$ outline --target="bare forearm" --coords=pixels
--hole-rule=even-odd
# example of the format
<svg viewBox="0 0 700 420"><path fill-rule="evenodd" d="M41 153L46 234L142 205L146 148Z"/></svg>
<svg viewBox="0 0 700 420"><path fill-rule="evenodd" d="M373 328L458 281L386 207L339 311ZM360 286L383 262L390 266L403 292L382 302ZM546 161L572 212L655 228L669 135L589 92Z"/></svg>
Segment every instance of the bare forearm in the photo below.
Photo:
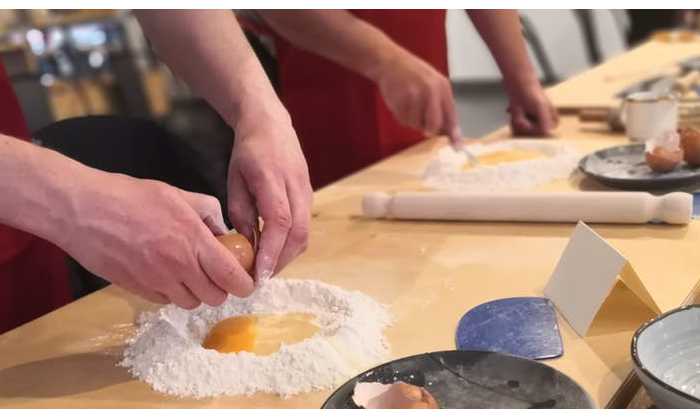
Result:
<svg viewBox="0 0 700 420"><path fill-rule="evenodd" d="M146 34L153 44L158 54L170 67L179 76L197 93L207 100L231 126L235 127L242 120L257 119L264 116L278 118L289 118L279 101L264 72L243 34L232 12L220 10L198 10L164 11L149 10L135 12Z"/></svg>
<svg viewBox="0 0 700 420"><path fill-rule="evenodd" d="M473 10L467 12L474 25L487 45L498 65L503 76L507 89L512 89L513 86L534 83L538 82L537 75L528 55L518 14L516 10Z"/></svg>
<svg viewBox="0 0 700 420"><path fill-rule="evenodd" d="M395 60L397 56L408 53L380 30L344 10L316 10L274 11L260 10L259 14L273 30L297 47L317 54L353 71L375 80L382 67Z"/></svg>
<svg viewBox="0 0 700 420"><path fill-rule="evenodd" d="M61 235L66 235L71 216L75 209L75 198L82 190L82 181L89 175L90 169L51 150L38 147L26 142L0 134L0 198L0 223L17 228L55 242L60 242Z"/></svg>

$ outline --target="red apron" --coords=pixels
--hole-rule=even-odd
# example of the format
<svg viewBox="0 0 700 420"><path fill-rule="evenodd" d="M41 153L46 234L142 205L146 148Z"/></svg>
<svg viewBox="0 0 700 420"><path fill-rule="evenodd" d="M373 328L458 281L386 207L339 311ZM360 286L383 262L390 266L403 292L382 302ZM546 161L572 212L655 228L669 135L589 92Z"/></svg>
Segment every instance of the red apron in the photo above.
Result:
<svg viewBox="0 0 700 420"><path fill-rule="evenodd" d="M65 253L50 243L24 232L0 224L0 333L13 328L40 316L69 302L70 298L69 275ZM16 97L9 82L2 63L0 63L0 133L28 140L30 136Z"/></svg>
<svg viewBox="0 0 700 420"><path fill-rule="evenodd" d="M277 56L280 97L290 113L308 163L314 188L318 188L354 172L420 141L426 137L420 132L400 125L386 105L377 86L368 79L317 55L294 47L282 38L275 36L275 47ZM444 10L352 10L353 14L380 29L397 43L432 65L446 76L448 69Z"/></svg>

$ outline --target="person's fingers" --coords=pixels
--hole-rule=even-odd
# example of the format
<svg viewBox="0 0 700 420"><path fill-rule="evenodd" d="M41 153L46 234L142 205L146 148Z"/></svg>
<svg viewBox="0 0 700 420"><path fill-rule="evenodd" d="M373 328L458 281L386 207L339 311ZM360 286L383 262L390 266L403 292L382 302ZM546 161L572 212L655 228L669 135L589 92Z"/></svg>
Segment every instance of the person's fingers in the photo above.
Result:
<svg viewBox="0 0 700 420"><path fill-rule="evenodd" d="M553 104L549 103L549 106L550 112L553 118L554 124L554 128L558 127L560 121L559 116L558 110L556 108Z"/></svg>
<svg viewBox="0 0 700 420"><path fill-rule="evenodd" d="M549 107L547 103L543 103L538 106L536 115L539 134L544 136L549 135L554 128L555 124Z"/></svg>
<svg viewBox="0 0 700 420"><path fill-rule="evenodd" d="M198 300L210 306L219 306L224 302L227 296L227 292L221 289L206 273L200 263L201 275L194 277L189 277L186 282L186 286L194 295Z"/></svg>
<svg viewBox="0 0 700 420"><path fill-rule="evenodd" d="M443 111L441 101L441 96L440 92L432 92L427 99L427 103L424 112L425 115L423 121L424 121L422 129L426 133L430 135L434 135L441 132L443 125Z"/></svg>
<svg viewBox="0 0 700 420"><path fill-rule="evenodd" d="M532 121L531 121L520 107L510 107L511 119L511 123L514 134L519 135L531 135L536 132L536 128Z"/></svg>
<svg viewBox="0 0 700 420"><path fill-rule="evenodd" d="M199 250L197 256L201 269L212 282L221 290L239 297L245 297L251 294L254 289L254 284L253 280L227 249L217 240L212 238L207 240L203 248Z"/></svg>
<svg viewBox="0 0 700 420"><path fill-rule="evenodd" d="M422 129L423 123L423 114L422 96L419 89L415 87L408 87L404 93L400 96L399 102L396 106L396 115L398 120L403 124L419 130Z"/></svg>
<svg viewBox="0 0 700 420"><path fill-rule="evenodd" d="M148 288L142 285L134 283L127 284L126 282L122 284L118 284L118 287L121 287L129 292L139 296L151 302L161 304L167 304L171 301L164 295L156 291L148 289Z"/></svg>
<svg viewBox="0 0 700 420"><path fill-rule="evenodd" d="M285 246L289 232L292 228L293 222L285 185L278 179L260 177L254 180L249 180L249 184L256 199L258 210L264 222L255 264L255 274L256 280L265 280L271 277L275 272L279 258Z"/></svg>
<svg viewBox="0 0 700 420"><path fill-rule="evenodd" d="M227 228L222 215L221 205L217 199L212 196L203 194L180 190L183 199L192 207L212 233L216 235L222 235L228 232L228 228Z"/></svg>
<svg viewBox="0 0 700 420"><path fill-rule="evenodd" d="M184 284L177 282L173 282L168 285L167 290L163 290L162 293L166 295L170 301L179 307L189 310L197 308L202 303L194 295Z"/></svg>
<svg viewBox="0 0 700 420"><path fill-rule="evenodd" d="M442 108L444 116L443 123L443 133L449 137L450 144L455 148L461 147L463 143L463 137L459 122L452 90L449 84L447 84L445 93L442 97Z"/></svg>
<svg viewBox="0 0 700 420"><path fill-rule="evenodd" d="M312 190L306 185L298 185L295 179L287 185L287 190L292 219L292 227L289 232L284 248L279 257L275 272L279 272L283 268L296 257L305 251L308 244L308 238L311 215L312 198L313 196Z"/></svg>
<svg viewBox="0 0 700 420"><path fill-rule="evenodd" d="M250 193L245 183L243 176L239 173L233 173L229 175L228 188L228 196L227 200L228 206L228 215L231 222L236 230L243 235L255 246L258 226L258 216L253 197Z"/></svg>

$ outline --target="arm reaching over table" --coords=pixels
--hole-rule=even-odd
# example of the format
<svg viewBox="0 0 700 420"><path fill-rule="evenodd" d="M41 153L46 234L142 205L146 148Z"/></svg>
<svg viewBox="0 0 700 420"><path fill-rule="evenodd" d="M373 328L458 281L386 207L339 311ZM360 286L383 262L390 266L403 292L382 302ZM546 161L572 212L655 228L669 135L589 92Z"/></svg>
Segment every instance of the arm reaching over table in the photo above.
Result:
<svg viewBox="0 0 700 420"><path fill-rule="evenodd" d="M258 10L258 14L274 31L297 47L317 54L370 79L377 85L389 109L402 124L421 130L428 134L443 134L448 136L453 145L458 146L463 142L451 86L449 79L423 60L394 41L380 29L345 10L306 10L292 11ZM511 123L514 133L520 135L549 135L558 123L557 114L544 93L527 54L517 11L479 10L467 12L492 53L503 75L510 102Z"/></svg>
<svg viewBox="0 0 700 420"><path fill-rule="evenodd" d="M212 305L221 304L229 292L244 297L253 291L252 280L213 235L223 234L226 230L218 201L213 197L181 190L157 181L143 180L90 168L53 151L4 135L0 135L0 197L0 223L28 232L52 242L64 250L90 271L128 290L154 302L163 303L172 302L183 308L191 309L203 302ZM25 287L43 287L39 284Z"/></svg>
<svg viewBox="0 0 700 420"><path fill-rule="evenodd" d="M252 241L259 215L264 223L256 260L256 279L268 278L306 249L312 202L312 192L306 163L288 113L277 97L262 68L247 42L232 12L211 10L159 11L135 11L145 31L159 55L193 90L205 98L234 130L236 137L230 160L228 180L228 198L229 216L236 229Z"/></svg>
<svg viewBox="0 0 700 420"><path fill-rule="evenodd" d="M472 10L467 12L473 23L490 50L504 78L505 88L510 98L511 126L515 135L549 135L558 124L558 117L557 112L546 96L539 82L536 72L529 59L527 52L517 11L511 10Z"/></svg>
<svg viewBox="0 0 700 420"><path fill-rule="evenodd" d="M258 13L272 29L297 47L313 52L366 77L376 83L388 107L399 122L430 135L446 134L454 145L460 145L462 141L451 85L447 77L430 65L395 42L378 28L344 10L312 10L284 11L259 10Z"/></svg>

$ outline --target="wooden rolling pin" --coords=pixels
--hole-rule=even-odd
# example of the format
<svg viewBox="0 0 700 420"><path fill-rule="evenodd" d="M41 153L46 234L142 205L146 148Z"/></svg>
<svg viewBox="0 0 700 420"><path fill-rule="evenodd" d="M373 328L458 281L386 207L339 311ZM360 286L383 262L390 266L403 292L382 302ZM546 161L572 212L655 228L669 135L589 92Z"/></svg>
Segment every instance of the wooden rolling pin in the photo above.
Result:
<svg viewBox="0 0 700 420"><path fill-rule="evenodd" d="M590 109L584 109L579 111L578 115L581 122L598 122L607 123L611 131L621 132L625 131L625 125L622 119L620 108L592 108Z"/></svg>
<svg viewBox="0 0 700 420"><path fill-rule="evenodd" d="M494 193L426 192L401 192L394 194L377 192L366 194L363 199L363 211L365 216L377 218L420 220L537 222L573 222L643 224L651 222L662 222L672 224L688 224L692 216L693 199L691 194L678 192L657 196L644 192L624 192Z"/></svg>

